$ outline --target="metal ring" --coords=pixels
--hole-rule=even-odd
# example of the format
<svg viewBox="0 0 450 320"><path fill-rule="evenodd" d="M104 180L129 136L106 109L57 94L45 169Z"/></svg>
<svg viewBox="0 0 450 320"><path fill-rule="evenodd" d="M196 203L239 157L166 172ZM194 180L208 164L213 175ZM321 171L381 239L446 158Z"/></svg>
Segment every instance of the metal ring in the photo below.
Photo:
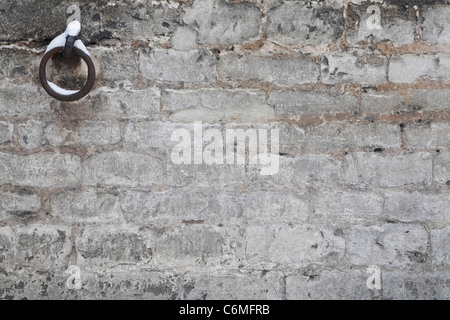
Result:
<svg viewBox="0 0 450 320"><path fill-rule="evenodd" d="M72 56L73 49L76 38L75 36L70 36L70 35L66 37L66 40L64 48L64 54L63 52L64 57L69 58Z"/></svg>
<svg viewBox="0 0 450 320"><path fill-rule="evenodd" d="M73 94L68 95L64 95L56 92L51 88L47 80L46 75L46 66L49 60L56 54L64 51L64 47L60 46L52 49L45 54L41 62L39 72L40 80L46 92L52 97L61 101L75 101L80 99L87 95L91 90L95 82L95 69L94 64L92 60L89 55L84 52L76 47L73 48L73 52L79 56L84 60L88 67L88 77L86 82L84 86L77 92Z"/></svg>

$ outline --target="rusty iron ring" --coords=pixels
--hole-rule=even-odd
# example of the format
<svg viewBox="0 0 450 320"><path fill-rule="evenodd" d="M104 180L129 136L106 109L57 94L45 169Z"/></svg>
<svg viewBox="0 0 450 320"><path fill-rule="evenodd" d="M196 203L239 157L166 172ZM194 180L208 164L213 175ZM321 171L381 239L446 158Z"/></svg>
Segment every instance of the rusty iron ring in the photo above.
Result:
<svg viewBox="0 0 450 320"><path fill-rule="evenodd" d="M64 95L56 92L52 89L48 83L46 76L46 66L48 62L55 54L59 53L64 52L64 47L60 46L52 49L45 54L42 60L40 65L39 74L42 85L47 93L54 98L63 101L75 101L80 99L87 95L91 90L95 82L95 69L94 64L92 60L89 55L84 52L76 47L73 47L73 52L79 56L84 60L87 65L88 69L88 77L86 82L84 86L77 92L73 94L68 95Z"/></svg>

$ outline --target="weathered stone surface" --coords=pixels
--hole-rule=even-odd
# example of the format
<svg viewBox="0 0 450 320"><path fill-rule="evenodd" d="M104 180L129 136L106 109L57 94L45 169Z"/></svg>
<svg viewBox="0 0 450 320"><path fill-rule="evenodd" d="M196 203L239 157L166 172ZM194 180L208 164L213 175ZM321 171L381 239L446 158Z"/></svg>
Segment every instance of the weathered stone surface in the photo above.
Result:
<svg viewBox="0 0 450 320"><path fill-rule="evenodd" d="M218 68L218 76L220 80L233 81L240 81L253 80L273 83L283 85L291 85L309 83L316 83L318 76L318 68L314 60L311 56L301 55L290 56L286 55L273 56L265 54L250 54L244 55L228 54L220 57Z"/></svg>
<svg viewBox="0 0 450 320"><path fill-rule="evenodd" d="M386 193L384 208L385 208L385 213L392 219L397 219L401 221L408 222L420 221L437 223L442 222L447 223L450 219L450 197L447 193L429 194L417 192L390 191Z"/></svg>
<svg viewBox="0 0 450 320"><path fill-rule="evenodd" d="M0 193L0 221L12 216L18 216L27 215L32 213L36 213L40 208L41 204L40 200L35 194L31 193L13 193L10 192L6 193Z"/></svg>
<svg viewBox="0 0 450 320"><path fill-rule="evenodd" d="M171 39L171 43L173 48L177 50L185 51L190 50L197 49L198 46L197 41L197 33L193 30L187 27L178 27L174 33Z"/></svg>
<svg viewBox="0 0 450 320"><path fill-rule="evenodd" d="M336 90L323 91L321 90L315 90L313 91L272 91L269 95L268 103L275 107L275 111L277 115L288 116L296 116L329 113L333 114L342 113L354 113L358 107L358 102L356 97L351 94L342 94Z"/></svg>
<svg viewBox="0 0 450 320"><path fill-rule="evenodd" d="M279 157L279 172L273 175L261 176L261 165L253 165L249 166L249 174L252 188L259 189L288 186L305 187L334 187L339 186L341 181L340 174L340 162L328 155L312 154L297 156L295 158L285 157Z"/></svg>
<svg viewBox="0 0 450 320"><path fill-rule="evenodd" d="M412 6L408 7L404 7L399 5L379 5L368 1L360 4L356 4L350 3L347 10L347 14L350 18L349 28L346 33L346 37L347 41L353 44L360 42L373 42L390 41L396 46L414 43L414 32L416 24L416 10ZM380 18L378 23L374 21L377 19L378 13Z"/></svg>
<svg viewBox="0 0 450 320"><path fill-rule="evenodd" d="M13 125L9 123L4 122L0 122L0 145L5 144L9 144L12 142L13 134Z"/></svg>
<svg viewBox="0 0 450 320"><path fill-rule="evenodd" d="M387 225L364 227L357 226L352 227L347 237L347 256L351 264L366 266L370 265L400 267L406 268L410 266L427 262L429 258L427 254L428 238L428 233L422 226L402 224L391 224Z"/></svg>
<svg viewBox="0 0 450 320"><path fill-rule="evenodd" d="M393 57L390 59L389 72L389 81L396 83L413 83L423 77L437 80L450 81L450 55L445 53L438 53L436 54L429 54L423 55L407 54Z"/></svg>
<svg viewBox="0 0 450 320"><path fill-rule="evenodd" d="M150 3L138 2L126 2L118 0L111 1L83 2L78 4L80 9L81 23L83 27L82 32L82 39L86 42L94 42L110 38L117 38L123 41L138 40L156 40L160 37L164 38L168 34L172 33L179 21L179 4L175 2L155 1ZM12 41L33 39L39 41L52 39L64 31L66 20L73 12L66 13L69 7L75 3L68 1L59 1L53 0L42 3L26 0L15 1L5 0L0 4L0 22L3 27L0 33L0 40L8 40Z"/></svg>
<svg viewBox="0 0 450 320"><path fill-rule="evenodd" d="M124 212L124 218L128 221L132 222L137 225L148 225L157 222L168 222L173 221L177 222L186 221L198 221L208 219L216 219L219 215L219 208L215 199L211 195L200 192L180 191L171 191L167 192L150 193L138 192L128 192L121 195L121 206Z"/></svg>
<svg viewBox="0 0 450 320"><path fill-rule="evenodd" d="M328 123L313 127L308 129L306 133L306 150L313 151L320 151L343 150L362 148L391 148L400 147L400 126L392 124L372 123L365 122L361 123L333 122L335 123Z"/></svg>
<svg viewBox="0 0 450 320"><path fill-rule="evenodd" d="M108 222L118 220L121 214L118 195L109 193L105 193L90 191L84 192L66 192L53 196L50 202L51 210L50 212L52 216L66 222L83 222L87 223L96 222Z"/></svg>
<svg viewBox="0 0 450 320"><path fill-rule="evenodd" d="M212 273L202 273L200 272L190 273L182 278L181 286L190 289L185 291L186 295L182 298L191 300L206 299L210 300L225 299L235 299L276 300L283 299L283 276L281 272L272 271L262 275L258 272L250 273L238 272L236 271L226 272L221 271ZM236 286L241 289L236 290ZM232 311L227 309L227 313Z"/></svg>
<svg viewBox="0 0 450 320"><path fill-rule="evenodd" d="M71 234L71 229L65 226L36 224L17 228L16 239L15 260L18 265L23 266L28 266L45 270L66 266L68 262L72 247L70 240Z"/></svg>
<svg viewBox="0 0 450 320"><path fill-rule="evenodd" d="M447 300L450 295L450 287L449 283L450 279L449 275L447 271L426 272L409 272L396 271L392 272L384 272L382 276L383 280L383 299L408 300Z"/></svg>
<svg viewBox="0 0 450 320"><path fill-rule="evenodd" d="M53 123L45 124L41 122L30 121L19 125L18 129L19 137L19 144L26 149L32 149L40 147L44 145L59 146L82 146L86 147L97 146L104 146L118 144L121 140L120 127L119 123L93 121L71 122L55 124Z"/></svg>
<svg viewBox="0 0 450 320"><path fill-rule="evenodd" d="M180 265L187 266L212 265L210 266L220 265L227 266L235 263L236 246L242 247L244 245L239 240L231 228L224 229L219 227L199 224L192 224L181 227L178 227L164 232L158 236L153 263L160 267L165 266L175 267Z"/></svg>
<svg viewBox="0 0 450 320"><path fill-rule="evenodd" d="M321 45L339 41L342 35L344 28L344 19L343 6L338 4L333 7L328 4L318 3L308 3L304 1L286 1L279 6L271 9L268 13L267 24L267 35L269 41L277 42L290 45Z"/></svg>
<svg viewBox="0 0 450 320"><path fill-rule="evenodd" d="M136 74L138 69L137 62L137 55L136 51L129 47L117 48L96 47L96 48L90 51L96 62L97 60L101 65L101 69L97 71L97 77L102 76L99 80L104 81L109 84L113 84L128 83L132 81Z"/></svg>
<svg viewBox="0 0 450 320"><path fill-rule="evenodd" d="M380 218L383 212L383 198L373 193L346 191L341 192L341 191L332 192L326 191L317 192L313 197L312 204L312 220L328 221L329 220L342 222L363 221L368 221Z"/></svg>
<svg viewBox="0 0 450 320"><path fill-rule="evenodd" d="M14 265L14 252L13 233L10 227L0 227L0 270L4 270Z"/></svg>
<svg viewBox="0 0 450 320"><path fill-rule="evenodd" d="M382 154L377 152L368 152L366 153L361 152L350 154L346 156L347 167L346 174L346 181L349 186L361 188L366 188L370 186L389 187L397 187L409 185L430 185L432 178L432 159L430 153L418 153L395 156Z"/></svg>
<svg viewBox="0 0 450 320"><path fill-rule="evenodd" d="M298 265L323 262L328 264L336 262L344 256L345 244L345 240L340 236L336 235L332 229L324 226L306 225L285 226L281 225L263 226L249 226L246 230L246 255L250 262L265 265L272 263L286 265Z"/></svg>
<svg viewBox="0 0 450 320"><path fill-rule="evenodd" d="M16 85L12 86L0 86L0 114L5 117L23 118L30 117L37 117L51 113L50 104L51 99L45 92L45 91L37 86L31 85Z"/></svg>
<svg viewBox="0 0 450 320"><path fill-rule="evenodd" d="M152 235L148 233L139 231L138 228L133 228L117 226L105 226L100 228L96 226L90 226L85 228L80 236L76 239L77 261L78 264L87 266L100 265L111 265L146 263L150 260L153 254L154 241Z"/></svg>
<svg viewBox="0 0 450 320"><path fill-rule="evenodd" d="M386 72L387 60L385 56L374 54L361 55L341 52L335 52L323 56L321 63L321 71L323 83L328 84L353 83L353 84L374 85L387 82Z"/></svg>
<svg viewBox="0 0 450 320"><path fill-rule="evenodd" d="M197 165L191 164L175 164L171 161L168 161L166 170L167 176L167 182L169 186L188 187L201 187L218 188L229 187L231 188L241 186L243 185L245 177L245 166L241 164L212 164L210 165L205 163Z"/></svg>
<svg viewBox="0 0 450 320"><path fill-rule="evenodd" d="M53 153L42 153L25 156L21 156L7 153L0 153L0 182L21 186L42 187L65 187L74 186L79 182L81 175L80 157L74 155Z"/></svg>
<svg viewBox="0 0 450 320"><path fill-rule="evenodd" d="M262 13L253 3L243 2L238 5L221 0L213 2L206 0L195 0L192 6L184 8L183 22L198 32L198 42L202 44L234 44L256 40L261 33Z"/></svg>
<svg viewBox="0 0 450 320"><path fill-rule="evenodd" d="M162 179L162 165L161 160L147 155L137 154L129 152L106 152L93 155L83 162L83 183L88 186L94 186L98 185L111 186L138 187L148 187L160 184Z"/></svg>
<svg viewBox="0 0 450 320"><path fill-rule="evenodd" d="M421 24L420 33L421 38L428 43L435 44L450 44L450 27L448 24L448 18L450 14L450 7L443 5L445 6L423 6L420 11L422 20Z"/></svg>
<svg viewBox="0 0 450 320"><path fill-rule="evenodd" d="M366 281L370 274L357 270L352 271L317 271L291 275L286 278L286 299L291 300L369 300L380 296L380 290L369 290L366 285Z"/></svg>
<svg viewBox="0 0 450 320"><path fill-rule="evenodd" d="M368 114L403 113L421 111L435 111L448 109L447 101L450 99L450 90L435 90L415 89L404 92L391 91L362 93L361 98L361 109L363 113Z"/></svg>
<svg viewBox="0 0 450 320"><path fill-rule="evenodd" d="M84 111L87 115L92 114L98 117L103 118L135 119L134 118L154 120L159 119L160 103L160 92L159 88L153 87L141 90L110 90L106 89L96 91L92 107Z"/></svg>
<svg viewBox="0 0 450 320"><path fill-rule="evenodd" d="M435 157L434 162L434 180L436 183L445 184L448 186L450 185L450 153L442 153Z"/></svg>
<svg viewBox="0 0 450 320"><path fill-rule="evenodd" d="M16 48L0 47L0 79L4 81L8 80L17 79L24 79L33 77L36 72L38 72L38 66L40 62L40 56L34 52L30 50L26 50L25 48Z"/></svg>
<svg viewBox="0 0 450 320"><path fill-rule="evenodd" d="M450 149L450 123L437 123L435 122L431 123L427 122L416 125L407 125L404 130L404 140L405 140L404 144L406 148L417 149Z"/></svg>
<svg viewBox="0 0 450 320"><path fill-rule="evenodd" d="M162 110L168 115L170 120L174 122L188 122L201 121L209 123L222 122L239 122L244 123L263 122L267 122L271 120L275 117L273 108L265 104L265 96L263 91L257 90L237 90L215 89L204 89L200 90L166 90L162 95Z"/></svg>
<svg viewBox="0 0 450 320"><path fill-rule="evenodd" d="M176 81L191 82L205 82L210 83L215 81L216 73L216 62L209 52L200 50L178 51L172 49L166 50L157 49L149 52L142 51L139 56L139 70L146 79L157 81L167 81L172 82Z"/></svg>
<svg viewBox="0 0 450 320"><path fill-rule="evenodd" d="M446 228L433 230L431 232L431 236L432 260L434 264L439 265L450 265L450 228L448 225Z"/></svg>

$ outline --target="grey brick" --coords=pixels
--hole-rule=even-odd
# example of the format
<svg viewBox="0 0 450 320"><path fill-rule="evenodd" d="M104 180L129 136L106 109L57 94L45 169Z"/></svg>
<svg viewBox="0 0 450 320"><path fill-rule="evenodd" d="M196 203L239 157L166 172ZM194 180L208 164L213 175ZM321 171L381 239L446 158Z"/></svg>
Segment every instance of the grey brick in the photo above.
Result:
<svg viewBox="0 0 450 320"><path fill-rule="evenodd" d="M383 266L400 267L404 268L426 262L428 258L427 255L428 233L422 226L416 225L391 224L385 225L366 227L357 226L352 227L347 237L347 256L351 264L365 266L372 265Z"/></svg>
<svg viewBox="0 0 450 320"><path fill-rule="evenodd" d="M323 55L321 66L321 70L323 83L328 84L350 83L354 84L373 85L379 84L387 82L386 71L387 61L386 57L380 55L374 54L359 55L357 54L338 52Z"/></svg>
<svg viewBox="0 0 450 320"><path fill-rule="evenodd" d="M184 287L193 289L185 292L187 293L183 298L190 300L197 300L206 298L213 300L228 299L273 300L278 300L283 298L283 276L281 272L273 271L264 274L253 272L253 273L233 271L217 271L207 273L197 272L189 273L183 276L181 284ZM231 307L225 311L231 312ZM241 289L236 290L237 287Z"/></svg>
<svg viewBox="0 0 450 320"><path fill-rule="evenodd" d="M0 47L0 80L15 79L25 79L33 77L33 74L38 71L37 66L39 65L39 61L40 57L35 53L33 51L22 48L14 48Z"/></svg>
<svg viewBox="0 0 450 320"><path fill-rule="evenodd" d="M20 186L43 187L64 187L75 186L80 179L81 172L80 157L68 154L60 154L42 153L25 156L21 156L12 154L0 153L0 180L1 183L9 183Z"/></svg>
<svg viewBox="0 0 450 320"><path fill-rule="evenodd" d="M261 31L262 13L253 3L243 2L238 4L228 3L223 0L212 2L208 0L195 0L192 6L184 8L185 13L183 16L184 23L196 30L198 34L198 42L202 44L234 44L248 41L255 40L259 37Z"/></svg>
<svg viewBox="0 0 450 320"><path fill-rule="evenodd" d="M445 6L423 6L420 11L421 16L422 20L421 24L420 33L421 38L425 41L432 44L450 44L450 28L448 24L448 17L450 14L450 7L443 5Z"/></svg>
<svg viewBox="0 0 450 320"><path fill-rule="evenodd" d="M155 121L153 122L141 122L129 123L125 128L124 138L126 144L136 147L139 149L158 149L165 150L166 148L176 144L177 143L171 142L171 133L178 127L170 122L163 122Z"/></svg>
<svg viewBox="0 0 450 320"><path fill-rule="evenodd" d="M343 6L338 4L331 6L328 2L327 4L319 3L308 3L304 1L287 1L269 11L267 21L267 32L268 40L273 42L291 45L321 45L339 41L342 35L344 28L344 17Z"/></svg>
<svg viewBox="0 0 450 320"><path fill-rule="evenodd" d="M375 42L390 41L396 46L414 43L414 32L416 24L416 11L412 6L408 7L397 5L376 5L380 10L380 20L381 29L369 29L367 22L372 15L374 14L372 10L368 13L368 7L374 5L374 3L368 2L357 4L349 3L347 15L352 18L347 31L346 36L347 41L352 44L357 44L360 42Z"/></svg>
<svg viewBox="0 0 450 320"><path fill-rule="evenodd" d="M450 185L450 153L442 153L435 157L434 162L434 180L436 183L445 184L448 186Z"/></svg>
<svg viewBox="0 0 450 320"><path fill-rule="evenodd" d="M433 230L431 232L431 236L432 260L434 264L439 265L450 265L450 228L448 225L446 228Z"/></svg>
<svg viewBox="0 0 450 320"><path fill-rule="evenodd" d="M280 225L262 226L249 226L246 230L246 254L247 258L252 265L256 263L264 265L272 263L284 265L299 265L313 263L325 263L329 265L339 260L344 256L345 246L345 240L339 236L336 236L330 228L321 226L309 225L308 224L291 226Z"/></svg>
<svg viewBox="0 0 450 320"><path fill-rule="evenodd" d="M107 152L93 155L83 162L83 184L90 186L102 185L107 186L142 187L149 187L161 184L162 176L162 165L161 160L147 155L136 154L129 152Z"/></svg>
<svg viewBox="0 0 450 320"><path fill-rule="evenodd" d="M414 83L422 77L427 77L436 80L441 80L448 81L450 78L450 54L438 53L436 54L428 54L422 55L408 54L392 57L390 61L389 72L389 81L396 83Z"/></svg>
<svg viewBox="0 0 450 320"><path fill-rule="evenodd" d="M69 222L82 222L86 223L97 222L108 222L117 220L121 215L119 200L118 195L114 194L104 193L92 191L87 191L83 192L66 192L53 196L50 201L51 215L62 221Z"/></svg>
<svg viewBox="0 0 450 320"><path fill-rule="evenodd" d="M367 278L371 275L367 273L359 270L353 270L351 271L312 271L301 274L296 274L287 276L286 281L286 299L291 300L369 300L379 296L379 290L369 290L366 285Z"/></svg>
<svg viewBox="0 0 450 320"><path fill-rule="evenodd" d="M386 195L385 206L385 212L389 218L407 222L421 221L428 222L433 222L437 223L442 222L447 223L450 219L450 198L448 194L443 193L435 194L431 194L420 192L389 191Z"/></svg>
<svg viewBox="0 0 450 320"><path fill-rule="evenodd" d="M6 270L6 269L14 266L14 259L15 251L14 253L13 233L10 227L6 226L7 227L0 227L0 269ZM2 288L0 285L0 294Z"/></svg>
<svg viewBox="0 0 450 320"><path fill-rule="evenodd" d="M153 262L160 267L164 266L171 267L179 266L181 264L186 267L204 265L208 266L227 265L234 262L235 250L232 244L237 243L238 239L231 228L223 229L214 226L200 225L193 224L168 230L158 236L156 247L155 256Z"/></svg>
<svg viewBox="0 0 450 320"><path fill-rule="evenodd" d="M151 88L140 90L99 90L95 92L95 98L92 107L84 111L88 115L94 115L103 118L109 118L132 119L136 118L154 120L159 119L160 105L160 89L155 87L149 87Z"/></svg>
<svg viewBox="0 0 450 320"><path fill-rule="evenodd" d="M130 47L117 48L117 47L110 48L106 47L96 47L90 51L91 54L98 63L101 64L101 68L98 72L97 78L99 78L109 84L118 83L131 83L137 72L137 52Z"/></svg>
<svg viewBox="0 0 450 320"><path fill-rule="evenodd" d="M192 82L206 82L208 83L215 82L216 72L216 62L209 52L198 50L182 51L157 49L151 52L141 52L139 56L139 68L144 77L150 80L161 81L167 81L171 82L175 81Z"/></svg>
<svg viewBox="0 0 450 320"><path fill-rule="evenodd" d="M450 296L450 277L448 271L416 272L409 272L396 271L392 272L385 272L382 274L383 290L383 299L408 300L448 300Z"/></svg>
<svg viewBox="0 0 450 320"><path fill-rule="evenodd" d="M215 164L209 165L204 163L199 165L189 164L175 164L171 161L168 161L167 166L167 182L169 186L198 187L207 187L215 189L219 188L228 187L232 188L241 186L244 184L245 176L245 166L240 164Z"/></svg>
<svg viewBox="0 0 450 320"><path fill-rule="evenodd" d="M395 91L371 92L365 93L363 92L361 96L361 109L363 113L368 114L399 113L413 112L422 110L427 111L443 110L448 109L447 102L450 98L450 90L435 90L415 89L412 91L401 92Z"/></svg>
<svg viewBox="0 0 450 320"><path fill-rule="evenodd" d="M90 146L94 145L103 146L113 144L117 144L121 141L120 132L120 127L119 123L108 122L90 121L82 122L79 131L79 143L84 146Z"/></svg>
<svg viewBox="0 0 450 320"><path fill-rule="evenodd" d="M123 41L138 40L157 40L172 32L180 19L179 4L168 2L138 3L113 0L106 3L97 3L87 2L79 3L81 12L82 38L84 42L96 42L103 39L118 38ZM13 41L33 39L37 41L42 41L53 38L64 31L67 16L66 11L69 6L75 4L70 1L50 0L44 5L28 0L13 1L5 0L0 5L0 10L8 14L0 16L0 22L3 27L0 33L0 40L6 40ZM18 25L17 21L27 21ZM41 17L46 17L44 24Z"/></svg>
<svg viewBox="0 0 450 320"><path fill-rule="evenodd" d="M0 87L0 114L5 117L9 117L20 118L41 116L50 114L51 111L50 106L50 97L46 94L44 90L37 86L29 85L17 85L13 86L6 86Z"/></svg>
<svg viewBox="0 0 450 320"><path fill-rule="evenodd" d="M27 121L29 122L18 124L18 139L19 145L23 148L28 149L32 149L39 148L47 142L43 139L44 137L44 125L42 122L34 121Z"/></svg>
<svg viewBox="0 0 450 320"><path fill-rule="evenodd" d="M162 42L174 31L180 20L179 3L161 1L133 3L135 2L124 2L115 0L107 3L109 5L101 5L100 11L94 2L92 5L94 12L100 15L100 23L106 30L106 37L110 37L118 38L122 41L136 40ZM91 35L91 39L100 38L103 32L99 32L99 35L95 34Z"/></svg>
<svg viewBox="0 0 450 320"><path fill-rule="evenodd" d="M202 164L200 165L195 165L194 169L194 173L195 181L194 185L198 187L202 187L219 188L229 186L242 186L244 182L245 178L245 165L233 164L214 165Z"/></svg>
<svg viewBox="0 0 450 320"><path fill-rule="evenodd" d="M172 141L171 136L174 131L180 129L184 129L189 131L191 135L191 145L195 144L193 140L194 134L194 124L192 123L185 124L181 123L163 122L136 122L128 124L125 128L125 142L127 146L134 147L143 150L158 149L163 150L167 150L167 152L171 152L172 148L180 142L178 141ZM219 125L202 124L202 131L204 132L209 129L216 129L222 131L222 127ZM203 146L209 145L211 141L203 141Z"/></svg>
<svg viewBox="0 0 450 320"><path fill-rule="evenodd" d="M0 145L5 144L11 144L13 137L13 125L9 123L4 122L0 122Z"/></svg>
<svg viewBox="0 0 450 320"><path fill-rule="evenodd" d="M83 291L87 291L86 297L94 297L100 300L109 300L113 299L124 300L169 300L177 298L181 295L183 290L178 290L178 275L172 272L156 271L137 269L132 269L128 270L111 270L107 272L99 272L94 274L93 285L83 290L77 290L79 295Z"/></svg>
<svg viewBox="0 0 450 320"><path fill-rule="evenodd" d="M139 232L137 227L133 228L114 225L115 226L104 226L99 228L98 226L90 226L85 228L80 236L76 238L77 261L78 265L84 265L89 266L93 265L102 266L111 266L123 264L135 264L146 263L152 258L154 242L153 236L149 233Z"/></svg>
<svg viewBox="0 0 450 320"><path fill-rule="evenodd" d="M279 157L279 173L269 176L261 176L260 171L261 165L253 165L249 166L249 174L252 188L258 189L262 188L283 187L287 186L294 187L334 187L339 186L341 181L340 174L340 162L328 155L311 154L298 156L294 158L286 157Z"/></svg>
<svg viewBox="0 0 450 320"><path fill-rule="evenodd" d="M71 228L64 226L37 224L17 228L16 237L16 253L15 255L16 263L21 266L28 266L39 269L56 269L67 265L72 247L70 240L71 234Z"/></svg>
<svg viewBox="0 0 450 320"><path fill-rule="evenodd" d="M171 43L173 48L177 50L184 51L192 50L198 48L197 39L197 32L187 27L178 27L171 38Z"/></svg>
<svg viewBox="0 0 450 320"><path fill-rule="evenodd" d="M107 6L89 2L80 4L81 24L83 26L82 39L89 42L94 42L107 38L119 38L124 41L128 40L152 40L157 37L173 31L177 20L179 20L178 3L176 6L163 2L157 4L149 3L125 3L121 1L110 1ZM8 40L12 41L33 39L40 41L51 39L63 32L67 17L66 10L74 2L50 0L46 6L27 0L14 1L6 0L0 5L0 9L8 14L0 17L0 21L3 27L0 33L0 40ZM26 23L18 25L13 21L26 21Z"/></svg>
<svg viewBox="0 0 450 320"><path fill-rule="evenodd" d="M39 210L41 205L40 200L34 193L24 193L26 192L18 193L13 193L10 192L6 193L0 193L0 220L8 219L8 216L25 214L34 213Z"/></svg>
<svg viewBox="0 0 450 320"><path fill-rule="evenodd" d="M220 80L233 81L239 81L254 80L261 81L283 85L290 85L310 83L316 83L318 76L318 68L313 57L299 54L294 56L282 55L275 56L266 54L248 54L244 55L228 54L220 57L218 68L218 76Z"/></svg>
<svg viewBox="0 0 450 320"><path fill-rule="evenodd" d="M96 146L104 146L117 144L121 141L120 132L120 127L119 123L96 121L92 121L53 123L46 124L39 122L31 121L26 123L20 124L18 129L19 135L19 143L23 148L30 149L34 149L46 144L54 146L83 146L87 147Z"/></svg>
<svg viewBox="0 0 450 320"><path fill-rule="evenodd" d="M433 122L431 123L425 123L417 125L407 125L404 130L404 144L406 148L419 149L436 149L443 148L447 149L450 148L450 124L443 122L437 123Z"/></svg>
<svg viewBox="0 0 450 320"><path fill-rule="evenodd" d="M121 194L121 206L124 212L124 217L127 221L135 223L137 225L149 225L159 222L169 222L180 223L183 221L197 221L209 219L216 219L219 215L219 208L216 202L211 195L203 192L182 191L157 192L146 193L142 192L129 192Z"/></svg>
<svg viewBox="0 0 450 320"><path fill-rule="evenodd" d="M358 110L358 100L353 94L342 94L336 90L314 90L312 91L282 91L280 92L272 91L269 95L268 103L275 107L275 111L277 115L295 116L300 115L310 115L328 113L352 113Z"/></svg>
<svg viewBox="0 0 450 320"><path fill-rule="evenodd" d="M201 121L209 123L220 122L266 122L274 118L274 112L272 107L265 105L265 95L263 91L257 90L250 90L208 89L202 89L200 90L166 90L162 95L163 111L168 114L170 120L174 122L188 122Z"/></svg>
<svg viewBox="0 0 450 320"><path fill-rule="evenodd" d="M377 195L372 193L348 191L324 191L317 191L312 198L312 218L315 220L326 221L333 220L331 221L347 222L368 221L381 218L383 211L383 198Z"/></svg>
<svg viewBox="0 0 450 320"><path fill-rule="evenodd" d="M347 155L346 159L347 165L346 179L349 186L364 188L371 186L390 187L395 187L404 186L412 184L417 185L430 185L432 177L432 159L430 153L419 153L400 155L396 156L377 153L364 153L354 153Z"/></svg>
<svg viewBox="0 0 450 320"><path fill-rule="evenodd" d="M313 127L308 128L306 134L306 150L312 151L316 150L321 151L342 150L360 148L391 148L400 147L400 128L398 125L379 123L371 123L365 122L359 123L337 122L332 122Z"/></svg>
<svg viewBox="0 0 450 320"><path fill-rule="evenodd" d="M241 194L237 201L240 205L243 217L244 217L251 221L262 220L270 221L272 222L277 220L284 221L286 219L290 221L305 221L309 218L310 205L307 197L306 196L294 191L256 191Z"/></svg>

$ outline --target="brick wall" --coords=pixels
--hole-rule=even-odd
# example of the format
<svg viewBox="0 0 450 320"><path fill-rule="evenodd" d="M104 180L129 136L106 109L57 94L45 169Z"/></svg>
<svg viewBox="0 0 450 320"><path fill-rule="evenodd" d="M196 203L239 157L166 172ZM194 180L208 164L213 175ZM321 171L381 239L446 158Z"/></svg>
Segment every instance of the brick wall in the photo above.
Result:
<svg viewBox="0 0 450 320"><path fill-rule="evenodd" d="M263 299L450 299L450 5L449 1L387 0L383 2L354 1L238 0L79 1L83 39L95 62L98 76L94 90L80 102L59 102L49 97L39 84L38 67L47 43L64 30L70 1L2 0L0 10L0 299L96 298L205 299L230 298ZM275 176L261 176L257 167L250 165L177 165L171 162L171 134L177 127L192 130L193 121L202 121L205 128L278 128L280 132L280 170ZM55 58L50 75L62 86L74 86L84 79L85 68L76 59L69 65ZM368 266L377 266L381 272L381 289L368 287ZM74 276L81 278L81 288L69 285Z"/></svg>

